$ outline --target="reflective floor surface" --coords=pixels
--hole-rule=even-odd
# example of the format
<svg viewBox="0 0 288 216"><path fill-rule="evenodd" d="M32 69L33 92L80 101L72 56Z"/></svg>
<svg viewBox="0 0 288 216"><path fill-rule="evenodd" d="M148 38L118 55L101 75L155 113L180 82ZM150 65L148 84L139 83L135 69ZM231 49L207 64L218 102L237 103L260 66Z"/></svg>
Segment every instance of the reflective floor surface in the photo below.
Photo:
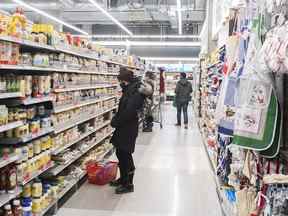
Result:
<svg viewBox="0 0 288 216"><path fill-rule="evenodd" d="M166 105L164 108L164 127L160 130L159 125L155 124L154 133L140 133L137 143L136 151L134 155L135 162L137 166L135 180L135 192L130 194L122 195L118 195L114 194L114 189L108 186L99 186L84 184L68 201L59 211L57 216L221 216L221 212L209 163L202 143L201 136L197 127L196 121L191 114L193 109L190 106L190 125L188 130L175 127L176 117L176 110L171 106Z"/></svg>

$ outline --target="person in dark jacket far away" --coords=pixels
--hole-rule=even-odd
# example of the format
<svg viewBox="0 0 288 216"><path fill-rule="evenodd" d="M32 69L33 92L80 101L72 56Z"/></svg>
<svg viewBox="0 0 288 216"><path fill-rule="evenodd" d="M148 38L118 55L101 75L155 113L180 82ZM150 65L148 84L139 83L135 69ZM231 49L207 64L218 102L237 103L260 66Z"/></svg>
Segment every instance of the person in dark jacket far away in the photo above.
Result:
<svg viewBox="0 0 288 216"><path fill-rule="evenodd" d="M110 182L110 185L116 187L116 194L120 194L132 192L134 191L134 187L133 180L135 169L132 153L134 152L136 139L138 135L138 128L139 120L138 113L143 107L144 100L144 96L140 94L139 89L141 82L134 76L132 71L130 71L125 68L121 68L118 77L119 82L122 89L122 95L116 115L112 118L111 125L115 130L111 139L111 142L116 149L116 155L118 159L119 163L120 174L120 178L114 181Z"/></svg>
<svg viewBox="0 0 288 216"><path fill-rule="evenodd" d="M180 79L177 84L176 86L175 93L175 100L177 107L177 122L176 126L181 126L181 114L183 110L184 118L185 129L188 129L188 115L187 111L189 102L191 98L192 89L192 85L186 78L186 73L181 73L180 75Z"/></svg>

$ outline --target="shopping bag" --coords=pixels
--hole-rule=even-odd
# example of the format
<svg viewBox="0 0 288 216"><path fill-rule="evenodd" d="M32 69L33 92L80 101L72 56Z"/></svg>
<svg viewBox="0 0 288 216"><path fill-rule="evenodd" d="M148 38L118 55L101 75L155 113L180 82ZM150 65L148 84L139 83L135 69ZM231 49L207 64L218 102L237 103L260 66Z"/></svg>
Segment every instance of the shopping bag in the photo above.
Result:
<svg viewBox="0 0 288 216"><path fill-rule="evenodd" d="M103 161L105 162L88 161L86 164L86 169L88 177L88 182L92 184L100 185L104 185L116 179L118 166L118 163L113 161L107 161L109 162Z"/></svg>
<svg viewBox="0 0 288 216"><path fill-rule="evenodd" d="M174 96L173 103L173 107L177 108L176 96L175 98Z"/></svg>

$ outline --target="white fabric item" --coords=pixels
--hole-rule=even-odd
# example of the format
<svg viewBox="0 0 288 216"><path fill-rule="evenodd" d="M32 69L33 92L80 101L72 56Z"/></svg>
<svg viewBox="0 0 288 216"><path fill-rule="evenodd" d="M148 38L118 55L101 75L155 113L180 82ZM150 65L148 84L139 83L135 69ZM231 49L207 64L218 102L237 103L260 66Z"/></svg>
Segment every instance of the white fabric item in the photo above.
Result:
<svg viewBox="0 0 288 216"><path fill-rule="evenodd" d="M267 184L273 184L280 183L287 184L288 182L288 175L278 174L272 174L270 175L265 175L263 179L264 183Z"/></svg>

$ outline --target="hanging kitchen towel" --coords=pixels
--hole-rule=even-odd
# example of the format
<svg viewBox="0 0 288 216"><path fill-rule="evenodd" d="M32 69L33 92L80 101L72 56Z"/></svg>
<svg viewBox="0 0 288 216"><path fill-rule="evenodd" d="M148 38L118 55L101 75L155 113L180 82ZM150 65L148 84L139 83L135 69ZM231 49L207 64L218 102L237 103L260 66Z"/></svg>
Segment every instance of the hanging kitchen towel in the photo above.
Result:
<svg viewBox="0 0 288 216"><path fill-rule="evenodd" d="M259 151L263 151L269 149L272 145L276 137L276 133L278 114L278 104L276 96L274 91L271 91L269 98L271 99L265 99L269 104L266 109L263 103L261 107L251 107L247 106L248 103L237 110L235 118L235 128L234 133L233 144L237 145L243 148L255 150Z"/></svg>
<svg viewBox="0 0 288 216"><path fill-rule="evenodd" d="M281 143L282 131L282 114L280 110L277 116L277 124L276 128L275 137L272 145L267 149L263 151L260 151L259 154L263 157L271 159L277 157L279 153Z"/></svg>
<svg viewBox="0 0 288 216"><path fill-rule="evenodd" d="M239 49L240 37L237 35L233 35L235 36L230 36L228 39L226 47L226 54L228 69L228 75L235 67L236 62L238 62L239 53Z"/></svg>
<svg viewBox="0 0 288 216"><path fill-rule="evenodd" d="M235 106L235 95L237 83L237 78L236 78L229 76L224 79L220 93L220 96L217 104L216 113L216 121L218 125L218 133L231 136L233 135L234 127Z"/></svg>

